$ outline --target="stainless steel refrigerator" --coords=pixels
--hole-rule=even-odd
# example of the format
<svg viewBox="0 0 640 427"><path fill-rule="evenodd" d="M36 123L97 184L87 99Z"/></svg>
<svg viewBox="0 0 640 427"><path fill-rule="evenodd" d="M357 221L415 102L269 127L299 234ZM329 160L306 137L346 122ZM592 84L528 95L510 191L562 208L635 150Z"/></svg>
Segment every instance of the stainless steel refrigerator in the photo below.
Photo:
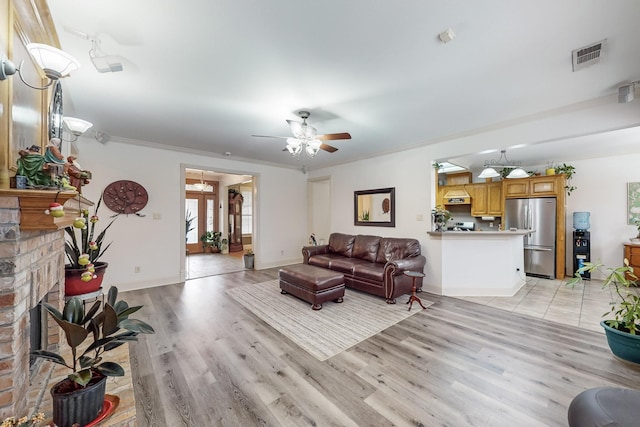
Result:
<svg viewBox="0 0 640 427"><path fill-rule="evenodd" d="M505 215L503 219L505 230L512 228L533 230L533 232L524 236L524 262L525 274L530 275L555 279L555 270L556 250L555 246L556 236L556 198L530 198L528 199L507 199L505 203Z"/></svg>

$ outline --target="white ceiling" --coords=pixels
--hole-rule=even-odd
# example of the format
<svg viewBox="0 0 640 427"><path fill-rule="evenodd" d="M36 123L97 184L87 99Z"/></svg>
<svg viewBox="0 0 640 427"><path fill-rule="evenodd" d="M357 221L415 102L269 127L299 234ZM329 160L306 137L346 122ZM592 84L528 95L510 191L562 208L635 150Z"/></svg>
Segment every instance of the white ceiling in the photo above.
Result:
<svg viewBox="0 0 640 427"><path fill-rule="evenodd" d="M93 131L105 132L114 140L174 146L249 159L300 167L300 162L291 158L280 139L253 138L252 134L291 136L285 119L298 119L296 113L304 108L312 113L309 121L321 133L351 132L352 140L329 142L340 150L332 154L321 151L316 158L305 161L309 170L431 143L455 134L470 134L481 129L617 94L617 87L640 78L640 2L636 0L454 0L440 1L302 0L191 0L187 1L129 0L48 0L62 48L80 60L83 67L64 80L65 114L94 122ZM595 156L602 155L602 135L591 135L548 148L549 141L506 153L531 165L576 158L572 142ZM602 62L574 74L571 67L571 51L606 38L608 50ZM99 74L88 59L91 43L77 32L99 36L103 52L117 56L125 71ZM614 132L623 152L635 148L628 143L638 141L638 129ZM449 27L457 37L445 45L437 36ZM475 152L461 160L476 167L485 160ZM505 141L496 141L495 150L507 147Z"/></svg>

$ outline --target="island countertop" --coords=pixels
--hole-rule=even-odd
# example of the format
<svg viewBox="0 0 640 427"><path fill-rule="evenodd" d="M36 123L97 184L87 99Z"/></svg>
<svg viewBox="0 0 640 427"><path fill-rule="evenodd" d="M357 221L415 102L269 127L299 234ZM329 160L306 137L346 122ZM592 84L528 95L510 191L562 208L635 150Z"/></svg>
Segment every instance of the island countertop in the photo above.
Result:
<svg viewBox="0 0 640 427"><path fill-rule="evenodd" d="M429 291L449 296L513 296L526 282L524 270L524 236L536 231L529 229L518 229L501 231L458 231L428 232L432 252L426 257L430 259L431 277L428 276L426 284Z"/></svg>
<svg viewBox="0 0 640 427"><path fill-rule="evenodd" d="M449 236L454 237L465 236L469 237L474 236L502 236L500 237L508 236L521 235L521 236L535 232L535 230L529 229L518 229L513 231L509 230L497 231L455 231L433 232L426 233L431 236L440 236L444 237Z"/></svg>

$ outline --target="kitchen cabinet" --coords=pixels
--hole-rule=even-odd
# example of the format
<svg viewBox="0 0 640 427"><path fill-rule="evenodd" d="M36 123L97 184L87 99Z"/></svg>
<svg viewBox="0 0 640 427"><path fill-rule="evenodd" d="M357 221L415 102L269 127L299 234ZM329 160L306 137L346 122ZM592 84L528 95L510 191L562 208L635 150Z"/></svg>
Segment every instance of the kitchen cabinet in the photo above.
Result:
<svg viewBox="0 0 640 427"><path fill-rule="evenodd" d="M624 245L624 256L629 262L629 266L634 268L634 274L640 275L640 245L636 244L626 243Z"/></svg>
<svg viewBox="0 0 640 427"><path fill-rule="evenodd" d="M506 179L502 181L502 188L505 198L547 197L554 197L560 192L564 192L565 182L565 175L552 175L548 176L536 176L527 178L513 179Z"/></svg>
<svg viewBox="0 0 640 427"><path fill-rule="evenodd" d="M486 216L502 216L501 210L502 208L502 182L492 182L490 183L480 183L467 186L467 190L470 192L471 198L471 215L475 217Z"/></svg>

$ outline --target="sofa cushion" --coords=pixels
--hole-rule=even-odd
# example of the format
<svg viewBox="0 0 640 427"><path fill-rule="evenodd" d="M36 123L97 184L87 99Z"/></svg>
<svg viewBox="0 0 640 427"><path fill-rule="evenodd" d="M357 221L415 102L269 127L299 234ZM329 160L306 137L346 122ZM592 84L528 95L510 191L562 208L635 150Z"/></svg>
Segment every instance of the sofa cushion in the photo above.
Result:
<svg viewBox="0 0 640 427"><path fill-rule="evenodd" d="M350 235L338 233L331 233L329 240L329 252L345 256L347 257L351 257L355 237L354 235Z"/></svg>
<svg viewBox="0 0 640 427"><path fill-rule="evenodd" d="M368 262L360 259L352 258L340 257L342 258L336 258L331 260L330 265L330 269L341 272L347 274L353 274L353 270L355 265L362 264L367 264Z"/></svg>
<svg viewBox="0 0 640 427"><path fill-rule="evenodd" d="M374 263L363 263L361 264L355 264L353 268L353 275L362 278L364 278L380 282L383 282L384 276L383 278L384 270L384 264Z"/></svg>
<svg viewBox="0 0 640 427"><path fill-rule="evenodd" d="M333 254L318 254L310 257L307 264L329 269L331 261L337 259L341 259L345 258L341 255Z"/></svg>
<svg viewBox="0 0 640 427"><path fill-rule="evenodd" d="M377 255L376 262L384 264L389 261L397 260L417 256L421 254L420 244L417 239L399 238L381 238L379 249Z"/></svg>
<svg viewBox="0 0 640 427"><path fill-rule="evenodd" d="M376 261L376 257L378 252L381 238L379 236L361 235L357 235L355 238L351 257L361 259L372 263Z"/></svg>

